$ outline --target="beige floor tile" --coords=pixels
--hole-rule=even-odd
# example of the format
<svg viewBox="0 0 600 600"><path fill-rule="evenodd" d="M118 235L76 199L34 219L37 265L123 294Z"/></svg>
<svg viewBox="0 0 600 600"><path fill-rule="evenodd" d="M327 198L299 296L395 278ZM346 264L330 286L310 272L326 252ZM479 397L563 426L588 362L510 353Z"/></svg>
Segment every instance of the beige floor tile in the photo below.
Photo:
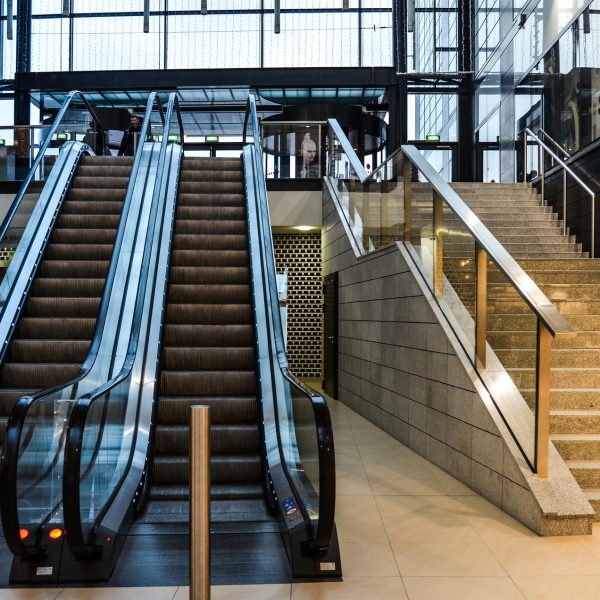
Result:
<svg viewBox="0 0 600 600"><path fill-rule="evenodd" d="M424 517L419 516L413 517L383 517L384 527L390 542L478 542L479 538L475 531L466 519L458 517L439 516L437 517L429 515Z"/></svg>
<svg viewBox="0 0 600 600"><path fill-rule="evenodd" d="M509 577L404 577L403 580L410 600L522 600L523 596Z"/></svg>
<svg viewBox="0 0 600 600"><path fill-rule="evenodd" d="M380 516L368 517L349 516L345 517L341 516L336 518L336 522L337 530L340 542L387 542L388 538L382 520Z"/></svg>
<svg viewBox="0 0 600 600"><path fill-rule="evenodd" d="M600 560L585 548L578 541L561 538L539 538L524 540L489 540L485 542L501 564L511 576L574 575L595 575L600 574Z"/></svg>
<svg viewBox="0 0 600 600"><path fill-rule="evenodd" d="M478 496L477 492L476 492L453 477L448 474L443 472L438 470L438 471L434 476L441 484L446 494L453 496Z"/></svg>
<svg viewBox="0 0 600 600"><path fill-rule="evenodd" d="M480 540L467 542L435 543L391 543L402 576L495 576L505 576L506 574L498 562Z"/></svg>
<svg viewBox="0 0 600 600"><path fill-rule="evenodd" d="M516 584L520 589L527 600L598 600L600 597L600 575L598 576L549 576L515 577L514 580Z"/></svg>
<svg viewBox="0 0 600 600"><path fill-rule="evenodd" d="M460 497L454 499L464 516L466 517L483 540L538 539L539 536L495 506L479 496L471 496L467 497Z"/></svg>
<svg viewBox="0 0 600 600"><path fill-rule="evenodd" d="M293 584L292 589L292 600L368 600L372 599L381 600L408 600L401 577L344 577L344 582Z"/></svg>
<svg viewBox="0 0 600 600"><path fill-rule="evenodd" d="M379 479L388 480L386 479L398 478L416 480L430 480L435 479L432 475L430 471L426 466L401 464L388 464L370 463L366 462L364 467L368 477L372 480Z"/></svg>
<svg viewBox="0 0 600 600"><path fill-rule="evenodd" d="M289 600L291 596L291 584L271 584L269 585L217 585L211 587L211 600ZM177 593L173 600L189 600L189 588L182 586L177 591Z"/></svg>
<svg viewBox="0 0 600 600"><path fill-rule="evenodd" d="M384 479L368 477L374 495L413 495L417 496L440 495L446 494L441 484L434 478L423 480L417 480L394 478Z"/></svg>
<svg viewBox="0 0 600 600"><path fill-rule="evenodd" d="M359 445L358 449L366 468L372 464L394 467L402 465L428 468L429 463L425 459L414 453L410 452L400 452L395 449L376 448L366 449Z"/></svg>
<svg viewBox="0 0 600 600"><path fill-rule="evenodd" d="M177 587L124 587L122 588L69 588L64 590L59 596L59 600L165 600L173 600L177 591Z"/></svg>
<svg viewBox="0 0 600 600"><path fill-rule="evenodd" d="M0 589L0 600L56 600L63 590L61 589L54 588L52 589Z"/></svg>
<svg viewBox="0 0 600 600"><path fill-rule="evenodd" d="M369 481L366 477L338 476L336 479L336 492L342 495L356 495L361 496L374 494Z"/></svg>
<svg viewBox="0 0 600 600"><path fill-rule="evenodd" d="M376 503L382 516L397 517L430 516L434 518L447 518L451 519L462 516L460 508L453 499L446 496L404 496L385 495L381 496L375 496Z"/></svg>
<svg viewBox="0 0 600 600"><path fill-rule="evenodd" d="M340 542L340 549L343 572L345 577L394 577L399 575L393 552L388 542L383 543L368 543Z"/></svg>
<svg viewBox="0 0 600 600"><path fill-rule="evenodd" d="M347 517L351 516L372 517L379 516L379 510L374 496L370 495L359 496L355 495L349 496L337 495L336 500L336 517Z"/></svg>

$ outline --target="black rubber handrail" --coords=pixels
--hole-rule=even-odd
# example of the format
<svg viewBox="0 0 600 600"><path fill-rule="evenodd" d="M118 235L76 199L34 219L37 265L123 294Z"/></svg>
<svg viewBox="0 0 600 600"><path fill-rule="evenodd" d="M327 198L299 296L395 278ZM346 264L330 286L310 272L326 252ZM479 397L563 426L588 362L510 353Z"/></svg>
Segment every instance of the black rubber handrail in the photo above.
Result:
<svg viewBox="0 0 600 600"><path fill-rule="evenodd" d="M7 545L13 554L26 558L34 558L45 554L42 544L26 545L20 536L20 527L18 513L18 498L17 494L19 450L25 421L32 406L36 403L66 387L74 386L85 377L95 362L105 324L110 297L115 278L119 255L125 233L125 226L133 195L131 184L127 191L112 255L92 341L88 354L78 374L66 382L18 400L12 411L7 424L0 476L0 509L2 516L2 525ZM161 120L165 121L160 99L156 93L151 93L148 102L140 139L145 139L153 106L158 103ZM139 145L133 164L130 182L134 182L140 165L143 144ZM58 126L57 122L64 114L73 96L81 92L70 92L51 130L51 134ZM37 168L48 145L51 136L49 135L39 154L28 176L30 182L33 171ZM45 477L47 471L39 476L38 481ZM57 447L57 455L63 448Z"/></svg>
<svg viewBox="0 0 600 600"><path fill-rule="evenodd" d="M66 440L63 485L63 509L65 528L69 533L67 540L70 550L77 559L95 558L98 554L98 547L85 537L80 513L81 509L81 452L86 423L89 412L94 403L127 379L131 372L139 345L140 332L147 285L150 280L149 273L153 249L152 241L155 234L155 228L162 225L163 219L157 219L161 185L160 180L155 187L149 222L153 224L147 232L135 306L133 310L134 317L127 352L122 369L117 375L94 390L78 399L71 412ZM135 446L136 429L128 462L122 476L96 517L95 523L99 523L127 477ZM183 142L184 134L177 95L173 92L169 98L164 129L168 128L175 111L180 129L180 138ZM163 134L158 163L160 165L164 164L168 142L168 135ZM101 443L101 435L97 436L94 453L84 476L89 472L93 465Z"/></svg>
<svg viewBox="0 0 600 600"><path fill-rule="evenodd" d="M269 217L265 178L262 169L262 154L255 98L250 94L247 101L244 123L243 143L246 144L246 134L249 122L251 123L255 160L255 176L258 180L262 250L265 258L267 286L266 293L270 295L270 303L273 308L271 315L273 321L272 326L275 342L275 350L282 375L290 385L296 388L307 397L311 404L315 421L318 446L319 464L319 517L316 532L309 528L311 532L310 549L314 551L322 551L328 548L333 534L335 513L335 459L332 424L327 403L321 395L309 389L293 376L289 368L286 351L278 299L275 269L275 259L271 226ZM285 459L282 455L282 464L288 481L297 498L300 496L288 471ZM278 403L274 400L276 415Z"/></svg>

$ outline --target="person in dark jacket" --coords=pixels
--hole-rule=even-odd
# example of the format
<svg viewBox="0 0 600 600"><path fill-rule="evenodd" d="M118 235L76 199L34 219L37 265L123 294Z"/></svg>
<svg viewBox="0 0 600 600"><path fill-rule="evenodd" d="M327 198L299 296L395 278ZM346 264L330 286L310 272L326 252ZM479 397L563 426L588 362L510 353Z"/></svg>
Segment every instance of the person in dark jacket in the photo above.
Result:
<svg viewBox="0 0 600 600"><path fill-rule="evenodd" d="M134 156L136 146L134 142L135 133L139 137L142 127L140 118L136 115L132 114L130 120L130 126L124 132L120 147L118 154L120 156ZM139 143L139 138L136 143Z"/></svg>

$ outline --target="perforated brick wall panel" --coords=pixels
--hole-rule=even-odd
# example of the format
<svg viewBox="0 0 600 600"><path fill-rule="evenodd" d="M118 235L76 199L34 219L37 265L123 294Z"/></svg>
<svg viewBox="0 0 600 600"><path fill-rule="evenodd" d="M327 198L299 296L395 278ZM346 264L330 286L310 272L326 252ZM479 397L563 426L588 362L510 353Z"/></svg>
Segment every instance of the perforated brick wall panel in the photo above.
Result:
<svg viewBox="0 0 600 600"><path fill-rule="evenodd" d="M274 246L278 273L288 267L288 325L287 354L292 372L298 377L309 378L321 378L322 316L321 247L321 234L274 234Z"/></svg>

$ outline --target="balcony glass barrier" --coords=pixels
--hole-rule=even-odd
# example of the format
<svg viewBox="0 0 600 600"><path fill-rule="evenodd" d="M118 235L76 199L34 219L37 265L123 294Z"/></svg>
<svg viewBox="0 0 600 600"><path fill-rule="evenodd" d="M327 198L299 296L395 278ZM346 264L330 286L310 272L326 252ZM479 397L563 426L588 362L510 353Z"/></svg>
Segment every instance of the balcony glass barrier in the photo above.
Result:
<svg viewBox="0 0 600 600"><path fill-rule="evenodd" d="M481 221L489 209L458 184L447 184L435 165L430 164L415 146L403 146L370 176L337 122L330 119L328 137L328 189L353 240L357 254L364 255L396 242L402 242L480 376L532 470L542 476L548 473L550 357L551 337L571 337L576 335L563 317ZM522 351L508 350L511 332L523 332L530 342ZM526 413L525 402L533 411L532 419L522 417ZM469 198L473 211L460 196Z"/></svg>

